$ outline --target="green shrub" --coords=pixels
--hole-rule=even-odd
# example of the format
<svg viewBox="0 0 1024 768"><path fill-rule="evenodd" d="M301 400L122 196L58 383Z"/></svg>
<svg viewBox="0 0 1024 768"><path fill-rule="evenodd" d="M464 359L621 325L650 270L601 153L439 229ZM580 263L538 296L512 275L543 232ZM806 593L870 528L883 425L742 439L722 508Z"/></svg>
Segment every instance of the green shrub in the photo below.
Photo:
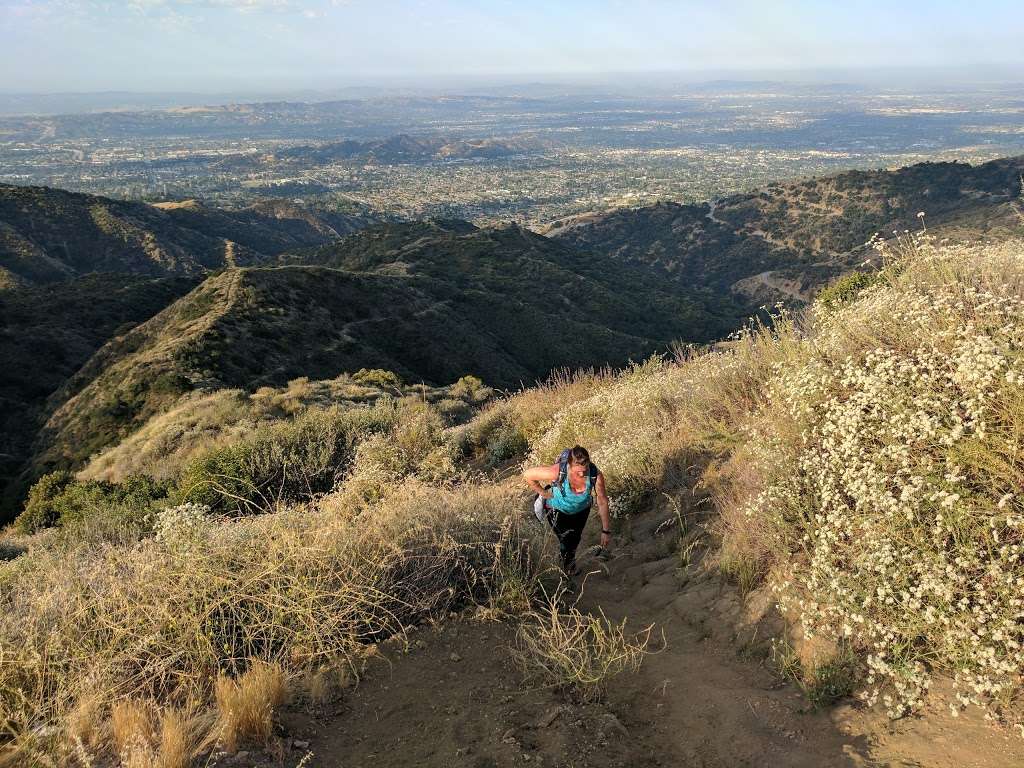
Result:
<svg viewBox="0 0 1024 768"><path fill-rule="evenodd" d="M61 471L48 474L39 480L32 489L24 511L17 521L18 530L27 533L33 533L47 527L76 525L88 521L92 524L103 518L115 525L129 524L138 530L144 529L155 502L167 496L168 486L147 476L130 474L121 484L100 480L76 481L69 472Z"/></svg>
<svg viewBox="0 0 1024 768"><path fill-rule="evenodd" d="M451 396L464 399L478 403L487 399L493 395L493 390L489 387L485 386L482 380L475 376L468 375L462 377L451 386L450 391Z"/></svg>
<svg viewBox="0 0 1024 768"><path fill-rule="evenodd" d="M442 443L444 426L439 412L428 404L418 400L408 400L400 403L398 411L398 422L391 437L403 456L406 471L414 469Z"/></svg>
<svg viewBox="0 0 1024 768"><path fill-rule="evenodd" d="M852 272L837 279L821 290L816 299L816 304L828 313L832 312L851 303L867 288L877 283L878 279L878 273Z"/></svg>
<svg viewBox="0 0 1024 768"><path fill-rule="evenodd" d="M29 534L56 524L60 516L60 512L56 502L68 485L74 482L73 474L65 470L59 470L42 476L30 489L25 508L16 520L16 527L19 532Z"/></svg>
<svg viewBox="0 0 1024 768"><path fill-rule="evenodd" d="M239 504L249 505L257 490L249 466L250 447L245 444L235 444L212 449L198 456L187 465L179 479L173 496L175 503L193 502L223 511Z"/></svg>
<svg viewBox="0 0 1024 768"><path fill-rule="evenodd" d="M357 382L369 386L373 386L385 389L390 389L401 390L403 382L400 377L394 372L382 369L370 369L362 368L352 375L352 379Z"/></svg>
<svg viewBox="0 0 1024 768"><path fill-rule="evenodd" d="M451 398L445 398L437 402L436 406L445 423L451 425L461 423L465 421L472 415L473 411L472 407L463 400Z"/></svg>
<svg viewBox="0 0 1024 768"><path fill-rule="evenodd" d="M187 465L178 482L173 498L175 503L193 502L208 505L214 513L249 513L272 508L279 504L306 501L319 494L329 492L351 464L356 444L367 435L386 431L394 425L397 411L392 401L387 400L372 408L314 409L305 412L293 421L262 426L238 443L212 449L200 455Z"/></svg>
<svg viewBox="0 0 1024 768"><path fill-rule="evenodd" d="M488 465L493 466L501 463L526 453L529 448L526 438L518 428L512 424L505 422L492 432L486 446L486 461Z"/></svg>

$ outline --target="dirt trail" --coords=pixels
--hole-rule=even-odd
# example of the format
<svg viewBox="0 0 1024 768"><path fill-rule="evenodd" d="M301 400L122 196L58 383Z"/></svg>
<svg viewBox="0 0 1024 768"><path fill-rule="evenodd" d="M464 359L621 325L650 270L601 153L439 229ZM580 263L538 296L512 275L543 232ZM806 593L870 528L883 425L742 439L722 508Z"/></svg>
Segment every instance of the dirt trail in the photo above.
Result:
<svg viewBox="0 0 1024 768"><path fill-rule="evenodd" d="M305 753L308 768L385 768L403 766L598 768L664 766L721 767L916 766L927 768L1024 766L1024 743L969 716L953 720L936 709L927 719L912 719L893 725L877 712L847 704L821 712L809 712L803 695L776 675L765 657L769 639L755 629L735 630L748 610L732 588L699 564L700 550L685 568L678 554L679 531L665 523L672 516L651 514L626 526L610 559L582 556L578 607L603 612L612 620L626 619L637 630L652 622L664 633L665 648L647 659L640 673L617 677L602 704L584 704L556 691L531 689L511 659L516 629L507 623L462 618L411 633L408 648L396 642L387 646L359 685L315 717L291 711L284 720L289 733L284 764L295 767Z"/></svg>

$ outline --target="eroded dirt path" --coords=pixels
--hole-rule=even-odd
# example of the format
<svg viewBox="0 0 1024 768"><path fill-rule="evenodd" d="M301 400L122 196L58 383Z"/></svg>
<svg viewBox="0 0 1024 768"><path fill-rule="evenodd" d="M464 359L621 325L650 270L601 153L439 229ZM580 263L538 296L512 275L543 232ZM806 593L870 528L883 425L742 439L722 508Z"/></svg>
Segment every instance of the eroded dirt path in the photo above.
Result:
<svg viewBox="0 0 1024 768"><path fill-rule="evenodd" d="M877 714L848 705L811 713L801 692L778 677L766 658L769 640L755 628L737 629L747 611L734 589L700 566L698 547L687 565L678 556L679 533L654 513L629 525L608 561L582 556L578 606L639 629L653 622L664 638L664 649L648 658L639 674L618 677L601 703L584 704L556 691L530 688L511 658L516 628L506 623L462 618L411 633L408 646L389 644L358 685L317 717L292 712L286 716L290 748L284 762L293 766L308 752L306 765L330 768L384 768L412 766L491 768L531 765L551 768L681 766L700 768L860 766L985 767L1024 766L1024 750L1018 740L983 725L978 718L943 719L941 715L891 725Z"/></svg>

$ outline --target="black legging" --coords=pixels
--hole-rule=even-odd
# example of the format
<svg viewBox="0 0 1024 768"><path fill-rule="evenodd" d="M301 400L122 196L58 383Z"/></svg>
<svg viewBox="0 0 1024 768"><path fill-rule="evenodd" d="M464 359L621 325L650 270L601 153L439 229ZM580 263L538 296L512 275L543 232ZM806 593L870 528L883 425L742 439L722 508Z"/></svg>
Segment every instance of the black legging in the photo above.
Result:
<svg viewBox="0 0 1024 768"><path fill-rule="evenodd" d="M581 512L573 514L568 514L552 508L545 504L548 520L559 541L560 553L562 567L567 573L574 567L576 550L589 515L590 507Z"/></svg>

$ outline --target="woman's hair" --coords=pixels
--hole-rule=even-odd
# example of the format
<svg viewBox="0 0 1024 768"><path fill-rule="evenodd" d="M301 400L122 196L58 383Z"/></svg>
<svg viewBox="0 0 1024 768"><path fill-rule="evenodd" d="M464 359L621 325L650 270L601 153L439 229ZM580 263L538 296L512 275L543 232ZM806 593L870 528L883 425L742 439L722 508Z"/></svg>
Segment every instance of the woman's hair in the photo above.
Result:
<svg viewBox="0 0 1024 768"><path fill-rule="evenodd" d="M590 456L588 450L578 445L577 445L570 449L569 460L569 464L590 464Z"/></svg>

